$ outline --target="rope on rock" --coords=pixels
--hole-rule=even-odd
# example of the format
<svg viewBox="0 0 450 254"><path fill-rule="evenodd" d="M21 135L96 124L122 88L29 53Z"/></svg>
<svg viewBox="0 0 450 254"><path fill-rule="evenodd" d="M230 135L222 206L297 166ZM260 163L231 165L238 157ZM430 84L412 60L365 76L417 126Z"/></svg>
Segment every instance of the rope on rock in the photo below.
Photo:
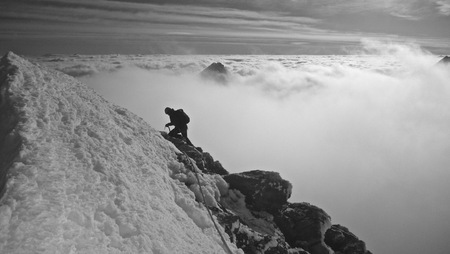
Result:
<svg viewBox="0 0 450 254"><path fill-rule="evenodd" d="M211 211L207 205L206 202L205 196L202 189L199 178L198 173L195 169L194 165L193 165L191 160L189 156L184 152L182 153L186 156L189 168L195 175L199 186L200 192L202 196L204 204L213 223L216 229L219 234L221 239L227 250L229 254L233 254L233 253L227 243L221 232L218 227L214 219Z"/></svg>

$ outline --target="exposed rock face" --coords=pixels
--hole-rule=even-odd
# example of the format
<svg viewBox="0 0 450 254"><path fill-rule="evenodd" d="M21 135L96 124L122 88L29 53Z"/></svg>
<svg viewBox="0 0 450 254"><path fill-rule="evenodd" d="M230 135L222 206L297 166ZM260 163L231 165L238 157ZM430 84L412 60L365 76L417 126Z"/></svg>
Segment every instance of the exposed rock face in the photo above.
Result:
<svg viewBox="0 0 450 254"><path fill-rule="evenodd" d="M328 254L333 252L324 244L324 236L326 231L331 225L330 220L330 216L321 209L308 203L294 203L292 204L288 204L283 207L279 214L275 216L275 222L284 234L287 242L294 247L300 247L312 253Z"/></svg>
<svg viewBox="0 0 450 254"><path fill-rule="evenodd" d="M204 153L200 147L195 147L188 145L181 135L177 137L173 137L169 136L166 132L161 132L164 138L170 141L181 151L186 153L190 158L194 159L198 168L202 170L202 172L209 174L214 174L225 175L229 174L227 170L222 166L220 162L215 160L209 153L205 152Z"/></svg>
<svg viewBox="0 0 450 254"><path fill-rule="evenodd" d="M228 175L229 173L221 164L219 161L215 160L214 159L208 152L202 152L205 163L205 168L210 171L220 175Z"/></svg>
<svg viewBox="0 0 450 254"><path fill-rule="evenodd" d="M280 177L279 173L256 170L235 174L231 174L224 177L224 178L229 184L231 189L236 189L245 195L247 204L257 211L261 210L273 213L276 213L287 201L291 195L292 185L287 181Z"/></svg>
<svg viewBox="0 0 450 254"><path fill-rule="evenodd" d="M228 80L228 72L224 65L219 62L215 62L217 63L213 63L203 70L200 74L203 78L212 79L220 83L225 84Z"/></svg>
<svg viewBox="0 0 450 254"><path fill-rule="evenodd" d="M222 212L216 213L216 215L220 223L225 229L226 233L229 235L232 240L239 248L243 249L245 253L268 253L277 254L298 253L302 252L288 252L291 250L289 244L286 243L283 237L277 234L268 234L259 232L255 230L251 227L245 224L239 216L228 213L221 211Z"/></svg>
<svg viewBox="0 0 450 254"><path fill-rule="evenodd" d="M224 209L215 211L215 214L229 236L232 242L249 254L255 253L287 254L309 254L301 248L293 248L286 242L283 234L273 220L273 215L266 212L251 211L245 202L245 196L237 190L229 190L228 195L223 197L221 204Z"/></svg>
<svg viewBox="0 0 450 254"><path fill-rule="evenodd" d="M349 254L371 254L371 252L366 250L366 246L364 242L360 240L345 227L338 225L332 225L330 229L326 231L325 238L325 243L333 249L336 253Z"/></svg>

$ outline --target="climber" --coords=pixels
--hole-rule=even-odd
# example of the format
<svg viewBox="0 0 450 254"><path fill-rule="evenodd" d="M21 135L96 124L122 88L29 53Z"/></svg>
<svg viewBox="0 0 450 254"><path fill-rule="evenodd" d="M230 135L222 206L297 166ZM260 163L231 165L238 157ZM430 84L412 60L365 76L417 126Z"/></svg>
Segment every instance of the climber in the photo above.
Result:
<svg viewBox="0 0 450 254"><path fill-rule="evenodd" d="M182 133L181 134L185 139L187 144L193 146L194 146L189 139L187 133L187 129L188 129L187 125L190 121L190 119L188 115L182 110L184 109L173 110L175 109L167 107L165 108L165 112L170 118L170 123L165 124L165 127L174 126L174 129L170 131L168 135L172 137L176 137L178 133Z"/></svg>

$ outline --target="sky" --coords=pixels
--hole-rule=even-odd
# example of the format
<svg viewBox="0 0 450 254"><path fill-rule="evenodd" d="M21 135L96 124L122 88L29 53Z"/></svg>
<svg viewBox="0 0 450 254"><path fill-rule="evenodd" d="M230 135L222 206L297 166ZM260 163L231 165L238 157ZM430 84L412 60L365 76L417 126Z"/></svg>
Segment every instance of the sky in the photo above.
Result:
<svg viewBox="0 0 450 254"><path fill-rule="evenodd" d="M1 0L0 5L0 53L11 51L26 55L39 55L51 53L78 54L351 54L360 47L361 38L387 41L415 43L435 54L441 55L450 53L450 0L197 0L176 1L172 0Z"/></svg>

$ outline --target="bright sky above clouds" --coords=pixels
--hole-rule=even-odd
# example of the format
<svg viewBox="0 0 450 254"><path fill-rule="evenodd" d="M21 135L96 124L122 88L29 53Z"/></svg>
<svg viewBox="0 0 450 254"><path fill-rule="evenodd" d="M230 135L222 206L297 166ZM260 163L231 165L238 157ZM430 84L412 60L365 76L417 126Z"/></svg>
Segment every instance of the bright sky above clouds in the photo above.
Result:
<svg viewBox="0 0 450 254"><path fill-rule="evenodd" d="M136 53L201 54L340 54L351 53L360 43L361 38L414 42L436 54L446 54L450 49L450 0L186 0L182 1L172 0L4 0L0 2L0 53L10 50L25 54L66 53L103 54L110 53L132 54Z"/></svg>

